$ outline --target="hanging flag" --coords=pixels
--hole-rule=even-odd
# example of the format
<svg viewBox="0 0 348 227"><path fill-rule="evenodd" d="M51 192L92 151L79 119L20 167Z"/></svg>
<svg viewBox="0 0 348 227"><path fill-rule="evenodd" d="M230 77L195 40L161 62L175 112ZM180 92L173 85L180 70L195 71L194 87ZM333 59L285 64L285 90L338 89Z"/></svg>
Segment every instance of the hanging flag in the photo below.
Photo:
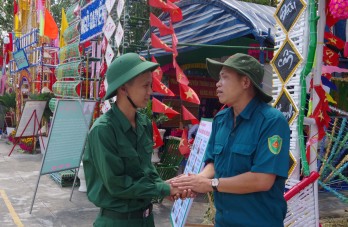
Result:
<svg viewBox="0 0 348 227"><path fill-rule="evenodd" d="M325 126L326 128L329 126L330 118L325 110L322 105L324 104L323 100L320 100L312 115L312 118L314 118L316 122L318 130L318 140L320 141L325 135Z"/></svg>
<svg viewBox="0 0 348 227"><path fill-rule="evenodd" d="M156 113L163 113L170 119L179 114L178 112L174 110L170 107L161 102L157 99L153 97L152 100L152 111Z"/></svg>
<svg viewBox="0 0 348 227"><path fill-rule="evenodd" d="M178 55L177 47L178 41L177 37L175 33L175 31L172 35L172 43L173 55L175 59Z"/></svg>
<svg viewBox="0 0 348 227"><path fill-rule="evenodd" d="M326 1L326 5L325 9L326 15L326 23L328 27L331 27L339 21L339 19L335 18L334 18L329 9L329 5L330 1Z"/></svg>
<svg viewBox="0 0 348 227"><path fill-rule="evenodd" d="M163 72L160 66L156 68L157 69L153 71L152 74L152 75L158 79L160 81L162 81L163 73ZM154 56L152 56L151 59L152 62L157 63L158 63Z"/></svg>
<svg viewBox="0 0 348 227"><path fill-rule="evenodd" d="M182 106L182 112L183 120L190 120L192 125L199 124L199 120L188 110L185 108L186 107L182 105L181 108Z"/></svg>
<svg viewBox="0 0 348 227"><path fill-rule="evenodd" d="M149 0L149 3L148 4L153 7L163 9L161 10L166 10L170 9L166 3L162 0Z"/></svg>
<svg viewBox="0 0 348 227"><path fill-rule="evenodd" d="M60 39L59 37L60 42L59 47L64 47L66 45L65 41L63 37L64 32L69 25L67 19L64 9L63 7L62 10L62 17L61 22L60 35Z"/></svg>
<svg viewBox="0 0 348 227"><path fill-rule="evenodd" d="M178 0L167 0L168 3L168 1L174 3L180 1Z"/></svg>
<svg viewBox="0 0 348 227"><path fill-rule="evenodd" d="M337 103L332 97L329 93L326 93L326 98L328 102L335 104L337 104Z"/></svg>
<svg viewBox="0 0 348 227"><path fill-rule="evenodd" d="M343 40L336 36L331 33L327 32L325 32L324 34L324 38L328 41L326 43L336 47L339 49L343 49L345 45L345 42Z"/></svg>
<svg viewBox="0 0 348 227"><path fill-rule="evenodd" d="M44 25L45 21L44 18L43 13L44 12L40 11L40 26L39 35L42 36L44 35Z"/></svg>
<svg viewBox="0 0 348 227"><path fill-rule="evenodd" d="M160 81L153 75L152 76L153 80L152 87L153 91L156 92L163 94L167 96L175 96L175 94L165 85Z"/></svg>
<svg viewBox="0 0 348 227"><path fill-rule="evenodd" d="M58 35L58 28L56 22L55 23L54 19L50 13L46 8L45 10L45 16L44 31L44 35L47 36L52 39L56 39Z"/></svg>
<svg viewBox="0 0 348 227"><path fill-rule="evenodd" d="M40 13L42 13L44 9L42 2L42 0L37 0L37 7L36 11L37 15L37 21L39 24L40 20Z"/></svg>
<svg viewBox="0 0 348 227"><path fill-rule="evenodd" d="M173 52L172 48L170 48L167 44L163 43L163 41L154 34L152 32L151 37L151 45L155 48L159 48L163 49L167 52Z"/></svg>
<svg viewBox="0 0 348 227"><path fill-rule="evenodd" d="M184 129L182 135L179 146L179 150L182 155L186 155L190 153L190 147L188 141L188 136L187 136L188 134L187 129Z"/></svg>
<svg viewBox="0 0 348 227"><path fill-rule="evenodd" d="M329 48L325 46L323 48L323 61L326 63L324 64L336 66L339 64L339 55L335 52Z"/></svg>
<svg viewBox="0 0 348 227"><path fill-rule="evenodd" d="M164 24L161 20L154 15L155 14L150 13L150 25L158 28L160 33L160 36L164 36L166 35L173 34L174 31L169 27Z"/></svg>
<svg viewBox="0 0 348 227"><path fill-rule="evenodd" d="M200 101L197 94L196 93L192 88L186 85L179 83L180 96L183 101L186 101L200 105Z"/></svg>
<svg viewBox="0 0 348 227"><path fill-rule="evenodd" d="M321 76L321 78L322 84L330 88L331 89L338 91L337 90L337 86L326 77L325 76Z"/></svg>
<svg viewBox="0 0 348 227"><path fill-rule="evenodd" d="M183 20L183 17L181 9L173 3L169 1L167 1L167 5L171 8L169 11L171 19L171 21L175 23L175 22L179 22Z"/></svg>
<svg viewBox="0 0 348 227"><path fill-rule="evenodd" d="M154 121L152 121L153 133L153 149L157 148L163 145L164 144L159 131L157 126L156 125Z"/></svg>
<svg viewBox="0 0 348 227"><path fill-rule="evenodd" d="M188 79L177 63L175 59L173 57L173 65L176 71L176 79L178 83L182 84L187 85L189 84L189 80Z"/></svg>

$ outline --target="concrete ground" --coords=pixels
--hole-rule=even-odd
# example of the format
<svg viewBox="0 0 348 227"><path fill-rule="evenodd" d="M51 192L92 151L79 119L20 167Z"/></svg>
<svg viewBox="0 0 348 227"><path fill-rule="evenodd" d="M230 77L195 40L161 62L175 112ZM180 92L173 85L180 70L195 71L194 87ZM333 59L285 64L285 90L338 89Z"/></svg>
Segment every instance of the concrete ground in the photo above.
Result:
<svg viewBox="0 0 348 227"><path fill-rule="evenodd" d="M65 227L78 227L91 226L95 218L98 213L99 209L89 202L85 193L79 192L76 186L70 202L71 187L61 187L47 175L41 176L38 189L31 215L29 213L41 165L42 154L36 154L32 155L19 153L16 147L10 158L8 155L13 145L8 145L3 137L0 141L0 227L7 227L25 226L30 227ZM320 193L319 197L320 213L320 217L348 217L348 205L341 202L329 193ZM156 226L161 227L171 226L169 218L170 211L172 207L172 202L165 200L160 204L154 204L154 213ZM197 224L202 223L204 214L208 207L206 200L202 198L198 198L193 204L188 217L187 223Z"/></svg>

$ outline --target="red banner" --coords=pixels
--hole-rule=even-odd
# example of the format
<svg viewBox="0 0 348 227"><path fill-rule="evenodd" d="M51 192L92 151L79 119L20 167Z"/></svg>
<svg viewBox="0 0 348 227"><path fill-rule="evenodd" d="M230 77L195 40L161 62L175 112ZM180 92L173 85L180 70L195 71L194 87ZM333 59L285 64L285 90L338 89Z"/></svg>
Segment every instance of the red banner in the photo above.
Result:
<svg viewBox="0 0 348 227"><path fill-rule="evenodd" d="M189 76L188 78L190 82L189 86L196 92L199 98L217 98L216 93L216 81L211 78L204 77L198 76ZM169 88L173 93L178 95L179 93L179 86L175 75L170 75L169 78Z"/></svg>

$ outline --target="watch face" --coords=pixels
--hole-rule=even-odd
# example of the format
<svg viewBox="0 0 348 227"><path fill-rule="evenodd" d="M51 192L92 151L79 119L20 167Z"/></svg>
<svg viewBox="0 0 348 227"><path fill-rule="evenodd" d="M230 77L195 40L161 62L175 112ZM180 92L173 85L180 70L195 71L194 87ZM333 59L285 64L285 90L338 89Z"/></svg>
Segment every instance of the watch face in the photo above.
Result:
<svg viewBox="0 0 348 227"><path fill-rule="evenodd" d="M211 180L213 181L211 182L212 186L217 187L219 183L219 180L215 178Z"/></svg>

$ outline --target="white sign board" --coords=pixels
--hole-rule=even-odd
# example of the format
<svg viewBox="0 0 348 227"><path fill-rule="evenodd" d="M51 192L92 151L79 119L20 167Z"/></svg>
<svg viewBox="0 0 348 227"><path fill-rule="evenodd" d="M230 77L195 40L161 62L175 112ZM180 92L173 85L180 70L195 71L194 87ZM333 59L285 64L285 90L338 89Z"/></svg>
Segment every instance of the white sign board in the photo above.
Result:
<svg viewBox="0 0 348 227"><path fill-rule="evenodd" d="M28 100L30 101L26 101L21 117L16 133L15 137L23 137L36 136L39 129L39 124L40 124L47 101L34 101Z"/></svg>
<svg viewBox="0 0 348 227"><path fill-rule="evenodd" d="M190 153L184 172L184 174L192 173L197 175L203 169L204 165L203 160L206 150L207 145L209 140L212 128L212 119L202 118L196 135L195 140ZM184 199L186 200L177 199L173 205L170 216L173 227L182 227L185 225L187 217L193 201L193 199Z"/></svg>

